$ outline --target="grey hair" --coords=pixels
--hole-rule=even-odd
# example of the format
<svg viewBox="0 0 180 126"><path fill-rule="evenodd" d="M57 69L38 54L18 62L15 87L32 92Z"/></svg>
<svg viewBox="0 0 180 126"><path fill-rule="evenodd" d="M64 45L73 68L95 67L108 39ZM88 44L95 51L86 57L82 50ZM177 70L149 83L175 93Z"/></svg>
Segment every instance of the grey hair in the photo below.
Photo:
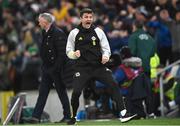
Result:
<svg viewBox="0 0 180 126"><path fill-rule="evenodd" d="M51 24L55 21L55 18L52 14L48 13L42 13L39 15L39 19L41 16L43 18Z"/></svg>

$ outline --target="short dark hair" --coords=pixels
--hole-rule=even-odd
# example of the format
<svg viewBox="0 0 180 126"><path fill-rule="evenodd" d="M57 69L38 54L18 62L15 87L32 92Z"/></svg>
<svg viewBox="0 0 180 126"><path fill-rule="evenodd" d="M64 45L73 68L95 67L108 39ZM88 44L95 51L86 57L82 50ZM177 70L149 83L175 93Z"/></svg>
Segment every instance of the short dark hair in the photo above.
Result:
<svg viewBox="0 0 180 126"><path fill-rule="evenodd" d="M142 29L144 25L144 21L135 20L133 24L135 25L137 29Z"/></svg>
<svg viewBox="0 0 180 126"><path fill-rule="evenodd" d="M88 8L85 8L81 10L80 13L80 17L82 17L84 13L93 13L92 9Z"/></svg>

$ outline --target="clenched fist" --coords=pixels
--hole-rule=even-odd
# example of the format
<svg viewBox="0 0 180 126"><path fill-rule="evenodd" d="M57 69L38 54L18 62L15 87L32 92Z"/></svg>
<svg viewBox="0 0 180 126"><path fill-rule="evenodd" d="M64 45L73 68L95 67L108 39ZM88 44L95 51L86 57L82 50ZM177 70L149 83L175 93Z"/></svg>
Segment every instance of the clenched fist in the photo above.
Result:
<svg viewBox="0 0 180 126"><path fill-rule="evenodd" d="M81 50L76 50L74 53L74 55L78 58L81 56L80 51Z"/></svg>
<svg viewBox="0 0 180 126"><path fill-rule="evenodd" d="M109 57L105 56L102 56L102 60L101 63L104 64L108 62L109 61Z"/></svg>

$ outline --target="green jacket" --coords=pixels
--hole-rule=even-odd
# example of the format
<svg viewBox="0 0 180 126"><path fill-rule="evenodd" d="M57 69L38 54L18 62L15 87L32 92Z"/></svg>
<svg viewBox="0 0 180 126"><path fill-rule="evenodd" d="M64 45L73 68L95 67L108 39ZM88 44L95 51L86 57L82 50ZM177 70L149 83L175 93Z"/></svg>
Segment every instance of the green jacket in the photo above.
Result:
<svg viewBox="0 0 180 126"><path fill-rule="evenodd" d="M142 29L139 29L137 30L133 33L132 34L129 39L128 44L129 47L133 56L136 56L142 59L142 65L145 72L150 72L150 58L155 55L156 49L156 44L154 39Z"/></svg>

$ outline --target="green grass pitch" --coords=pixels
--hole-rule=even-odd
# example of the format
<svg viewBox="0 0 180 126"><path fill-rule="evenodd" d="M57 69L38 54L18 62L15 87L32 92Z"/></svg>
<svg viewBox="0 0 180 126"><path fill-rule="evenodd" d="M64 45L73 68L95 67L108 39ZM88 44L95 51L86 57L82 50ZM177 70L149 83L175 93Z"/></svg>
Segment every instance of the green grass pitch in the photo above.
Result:
<svg viewBox="0 0 180 126"><path fill-rule="evenodd" d="M166 125L164 126L169 126L173 125L180 126L180 118L158 118L156 119L148 119L136 120L132 120L128 122L124 123L121 123L118 119L110 120L85 120L79 121L75 124L78 126L87 126L85 125L94 126L101 126L99 125L104 126L102 125L107 126L116 126L120 125L125 126L138 126L142 125L147 126L153 125L160 126L160 125L162 126ZM15 125L9 124L6 126L63 126L67 124L65 123L42 123L38 124L27 124Z"/></svg>

